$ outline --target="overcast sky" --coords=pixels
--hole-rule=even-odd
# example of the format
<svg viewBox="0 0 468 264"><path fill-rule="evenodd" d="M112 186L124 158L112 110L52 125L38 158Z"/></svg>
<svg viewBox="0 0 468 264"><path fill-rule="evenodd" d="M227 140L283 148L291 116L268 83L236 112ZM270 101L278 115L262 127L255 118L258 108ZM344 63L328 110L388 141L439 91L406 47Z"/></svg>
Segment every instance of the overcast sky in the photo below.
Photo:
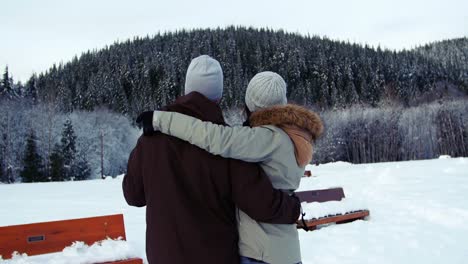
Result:
<svg viewBox="0 0 468 264"><path fill-rule="evenodd" d="M267 0L263 1L247 0L228 1L212 0L126 0L3 0L1 4L0 19L0 70L7 64L15 79L25 81L34 72L41 72L49 68L53 63L66 62L75 55L90 49L100 48L117 40L123 40L136 36L152 35L156 33L184 28L224 27L230 25L266 27L313 35L327 36L331 38L375 45L393 49L409 48L429 42L450 38L468 36L468 0L294 0Z"/></svg>

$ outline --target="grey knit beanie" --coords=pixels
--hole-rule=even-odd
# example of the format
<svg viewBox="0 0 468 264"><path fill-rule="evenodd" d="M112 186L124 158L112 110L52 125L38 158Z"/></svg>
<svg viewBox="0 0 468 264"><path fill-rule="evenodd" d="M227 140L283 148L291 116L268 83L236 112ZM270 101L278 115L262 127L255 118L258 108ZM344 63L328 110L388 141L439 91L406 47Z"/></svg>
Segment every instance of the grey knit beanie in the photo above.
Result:
<svg viewBox="0 0 468 264"><path fill-rule="evenodd" d="M222 69L218 61L214 59L207 55L202 55L195 58L191 61L186 74L185 85L185 95L195 91L202 94L209 99L213 101L217 101L222 98L223 90L223 74Z"/></svg>
<svg viewBox="0 0 468 264"><path fill-rule="evenodd" d="M270 71L266 71L257 74L252 78L248 85L246 92L245 98L245 102L248 108L252 112L254 112L262 108L263 108L275 105L283 105L287 104L286 90L286 84L283 78L278 74Z"/></svg>

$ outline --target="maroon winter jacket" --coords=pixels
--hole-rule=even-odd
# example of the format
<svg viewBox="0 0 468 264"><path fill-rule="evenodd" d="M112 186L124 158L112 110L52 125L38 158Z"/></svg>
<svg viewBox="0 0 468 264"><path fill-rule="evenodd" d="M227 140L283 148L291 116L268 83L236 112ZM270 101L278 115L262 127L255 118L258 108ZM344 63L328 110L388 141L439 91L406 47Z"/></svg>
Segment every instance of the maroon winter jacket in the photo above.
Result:
<svg viewBox="0 0 468 264"><path fill-rule="evenodd" d="M238 236L235 211L236 206L254 219L262 222L292 224L299 218L300 205L298 199L273 188L268 178L258 165L213 155L197 147L173 137L157 133L153 137L143 136L139 138L137 145L130 155L127 172L123 181L123 192L128 205L141 207L146 205L146 252L149 263L166 264L188 263L239 264L238 246ZM178 112L218 124L224 124L221 110L217 105L198 93L192 93L177 99L175 103L164 110Z"/></svg>

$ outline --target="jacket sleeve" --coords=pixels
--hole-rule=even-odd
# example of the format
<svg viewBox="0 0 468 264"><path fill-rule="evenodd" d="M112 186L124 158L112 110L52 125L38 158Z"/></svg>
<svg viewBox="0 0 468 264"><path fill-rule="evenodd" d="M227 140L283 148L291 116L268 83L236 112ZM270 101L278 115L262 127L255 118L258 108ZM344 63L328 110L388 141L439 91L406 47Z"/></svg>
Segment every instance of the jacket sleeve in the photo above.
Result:
<svg viewBox="0 0 468 264"><path fill-rule="evenodd" d="M270 181L258 164L247 163L237 160L232 160L230 170L231 174L232 192L232 198L238 208L255 220L261 222L280 224L292 224L296 222L300 215L300 202L298 198L280 190L274 189Z"/></svg>
<svg viewBox="0 0 468 264"><path fill-rule="evenodd" d="M260 127L230 127L202 121L192 117L178 113L172 112L155 111L153 117L153 128L165 134L173 136L197 146L215 155L219 155L226 158L238 159L249 162L259 162L267 160L279 145L274 142L281 142L280 135L276 132L266 126Z"/></svg>
<svg viewBox="0 0 468 264"><path fill-rule="evenodd" d="M142 163L142 145L139 140L136 146L132 151L129 158L127 168L127 172L124 177L122 184L123 192L125 199L129 205L139 207L146 206L146 203L143 180Z"/></svg>

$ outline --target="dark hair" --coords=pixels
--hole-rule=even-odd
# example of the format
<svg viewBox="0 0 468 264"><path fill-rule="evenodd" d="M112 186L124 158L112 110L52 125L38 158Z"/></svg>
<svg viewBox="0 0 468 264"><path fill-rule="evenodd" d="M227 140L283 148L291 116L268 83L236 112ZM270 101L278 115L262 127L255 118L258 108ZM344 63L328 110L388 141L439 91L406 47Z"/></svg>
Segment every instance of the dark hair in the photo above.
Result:
<svg viewBox="0 0 468 264"><path fill-rule="evenodd" d="M250 117L252 113L251 112L247 106L246 104L244 107L244 111L246 114L246 119L243 124L243 126L250 126Z"/></svg>

